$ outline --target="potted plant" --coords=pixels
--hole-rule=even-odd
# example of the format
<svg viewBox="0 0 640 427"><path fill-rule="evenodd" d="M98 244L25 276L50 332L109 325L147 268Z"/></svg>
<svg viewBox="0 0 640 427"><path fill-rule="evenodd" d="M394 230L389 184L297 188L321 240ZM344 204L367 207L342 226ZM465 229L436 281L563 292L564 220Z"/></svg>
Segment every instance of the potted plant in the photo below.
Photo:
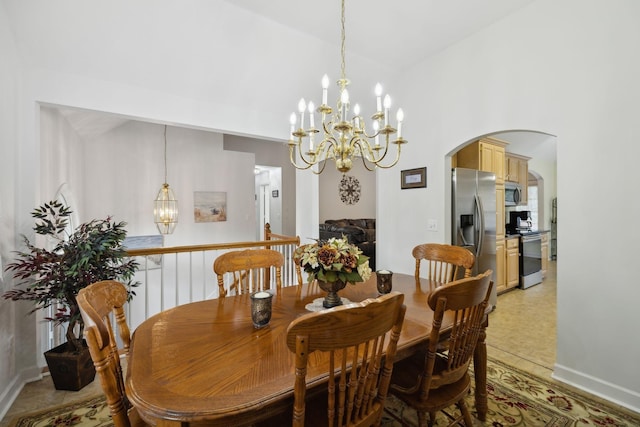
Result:
<svg viewBox="0 0 640 427"><path fill-rule="evenodd" d="M363 282L370 278L372 271L369 265L369 257L363 255L362 251L358 246L349 243L347 237L343 236L342 238L331 238L325 241L319 241L313 244L304 245L296 249L296 256L305 272L307 272L309 281L317 280L319 287L328 293L323 302L323 307L328 308L343 304L336 292L345 287L347 283Z"/></svg>
<svg viewBox="0 0 640 427"><path fill-rule="evenodd" d="M94 282L109 279L119 280L131 287L137 286L131 280L137 268L137 262L128 258L122 243L126 235L125 222L112 222L110 217L100 220L92 220L82 224L70 233L67 229L72 211L57 201L51 201L35 209L31 214L35 221L34 231L39 235L46 237L51 249L36 247L27 237L22 235L27 250L17 252L17 260L7 265L6 270L13 272L13 277L21 281L17 286L1 295L6 299L31 301L36 305L30 313L54 306L55 314L44 319L58 325L66 325L66 342L44 353L56 389L79 390L95 378L95 369L83 339L84 325L76 299L79 290ZM69 371L76 368L80 371L75 378ZM61 361L62 367L54 366ZM129 298L135 293L130 291Z"/></svg>

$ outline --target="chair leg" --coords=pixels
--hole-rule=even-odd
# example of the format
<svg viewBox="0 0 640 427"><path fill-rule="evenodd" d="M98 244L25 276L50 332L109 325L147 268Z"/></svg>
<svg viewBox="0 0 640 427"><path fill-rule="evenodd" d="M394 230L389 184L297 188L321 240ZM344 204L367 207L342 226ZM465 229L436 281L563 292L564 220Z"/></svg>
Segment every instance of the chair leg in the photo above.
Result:
<svg viewBox="0 0 640 427"><path fill-rule="evenodd" d="M435 424L436 420L437 412L429 412L429 418L428 427L432 427Z"/></svg>
<svg viewBox="0 0 640 427"><path fill-rule="evenodd" d="M474 426L473 425L473 421L469 410L463 398L458 403L457 405L463 415L464 421L465 426L470 427Z"/></svg>
<svg viewBox="0 0 640 427"><path fill-rule="evenodd" d="M425 415L425 413L419 410L417 410L418 422L418 426L421 427L425 425L425 419L424 421Z"/></svg>

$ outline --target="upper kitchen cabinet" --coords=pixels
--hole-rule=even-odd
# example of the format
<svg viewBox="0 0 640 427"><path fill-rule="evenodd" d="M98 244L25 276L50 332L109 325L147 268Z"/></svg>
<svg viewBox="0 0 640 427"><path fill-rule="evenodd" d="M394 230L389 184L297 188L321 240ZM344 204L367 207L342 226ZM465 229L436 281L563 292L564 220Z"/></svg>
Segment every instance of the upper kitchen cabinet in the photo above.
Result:
<svg viewBox="0 0 640 427"><path fill-rule="evenodd" d="M506 173L505 180L512 182L519 183L522 191L521 196L520 205L526 205L528 199L527 195L528 181L528 162L531 158L511 153L505 153L505 167Z"/></svg>
<svg viewBox="0 0 640 427"><path fill-rule="evenodd" d="M508 143L494 138L486 137L472 143L460 150L455 157L455 166L486 171L495 173L496 177L496 185L504 184L505 178L505 147Z"/></svg>

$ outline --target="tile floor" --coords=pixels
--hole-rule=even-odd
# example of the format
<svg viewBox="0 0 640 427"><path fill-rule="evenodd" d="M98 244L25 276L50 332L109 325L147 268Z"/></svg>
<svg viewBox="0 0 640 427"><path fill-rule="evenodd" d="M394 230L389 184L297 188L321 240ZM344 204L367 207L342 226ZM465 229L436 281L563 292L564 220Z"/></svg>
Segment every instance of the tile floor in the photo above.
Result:
<svg viewBox="0 0 640 427"><path fill-rule="evenodd" d="M542 283L526 289L516 288L499 295L496 308L490 315L487 333L487 350L489 357L498 358L507 362L514 362L520 365L524 363L528 365L532 371L547 377L551 375L556 358L556 261L550 261L546 278Z"/></svg>
<svg viewBox="0 0 640 427"><path fill-rule="evenodd" d="M515 289L499 296L496 310L490 315L487 333L488 355L493 358L503 360L508 363L516 364L522 368L548 378L550 377L555 360L556 340L556 318L555 314L556 302L556 263L550 261L548 275L544 282L525 290ZM100 383L98 379L78 392L62 391L55 390L48 376L42 380L27 384L0 423L0 427L6 427L14 416L18 414L65 403L101 393ZM535 312L535 322L532 320Z"/></svg>

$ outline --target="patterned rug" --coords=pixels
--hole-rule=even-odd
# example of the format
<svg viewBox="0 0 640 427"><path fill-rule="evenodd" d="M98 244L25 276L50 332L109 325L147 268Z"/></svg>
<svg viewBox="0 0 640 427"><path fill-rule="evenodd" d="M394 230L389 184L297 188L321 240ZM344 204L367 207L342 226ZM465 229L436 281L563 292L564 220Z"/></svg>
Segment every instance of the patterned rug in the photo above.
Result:
<svg viewBox="0 0 640 427"><path fill-rule="evenodd" d="M15 418L10 425L10 427L52 427L75 426L92 426L109 427L113 426L107 404L104 396L100 395L95 397L59 406L49 408L34 412Z"/></svg>
<svg viewBox="0 0 640 427"><path fill-rule="evenodd" d="M475 419L475 426L545 426L552 427L575 426L640 426L640 414L636 414L603 401L576 393L547 379L536 376L495 360L488 360L488 408L487 421L483 423ZM13 420L11 427L112 426L108 409L102 395L93 398L24 415ZM406 407L391 395L388 400L382 426L393 427L402 425L388 413L401 417L410 425L417 425L417 416L414 410ZM467 397L467 404L475 416L475 409L473 393ZM436 426L446 425L447 419L441 412L437 420ZM454 405L453 412L457 411Z"/></svg>
<svg viewBox="0 0 640 427"><path fill-rule="evenodd" d="M596 398L587 397L555 383L548 379L536 376L499 361L489 359L487 369L488 412L485 423L479 421L476 416L473 388L465 400L474 417L474 425L499 427L504 426L540 426L553 427L576 426L622 426L635 427L640 426L640 415ZM394 396L390 396L386 402L382 426L389 427L402 426L389 413L401 418L410 425L417 425L417 415L415 410L407 407ZM438 413L435 426L448 425L448 420L443 413ZM455 405L450 408L453 415L460 415Z"/></svg>

